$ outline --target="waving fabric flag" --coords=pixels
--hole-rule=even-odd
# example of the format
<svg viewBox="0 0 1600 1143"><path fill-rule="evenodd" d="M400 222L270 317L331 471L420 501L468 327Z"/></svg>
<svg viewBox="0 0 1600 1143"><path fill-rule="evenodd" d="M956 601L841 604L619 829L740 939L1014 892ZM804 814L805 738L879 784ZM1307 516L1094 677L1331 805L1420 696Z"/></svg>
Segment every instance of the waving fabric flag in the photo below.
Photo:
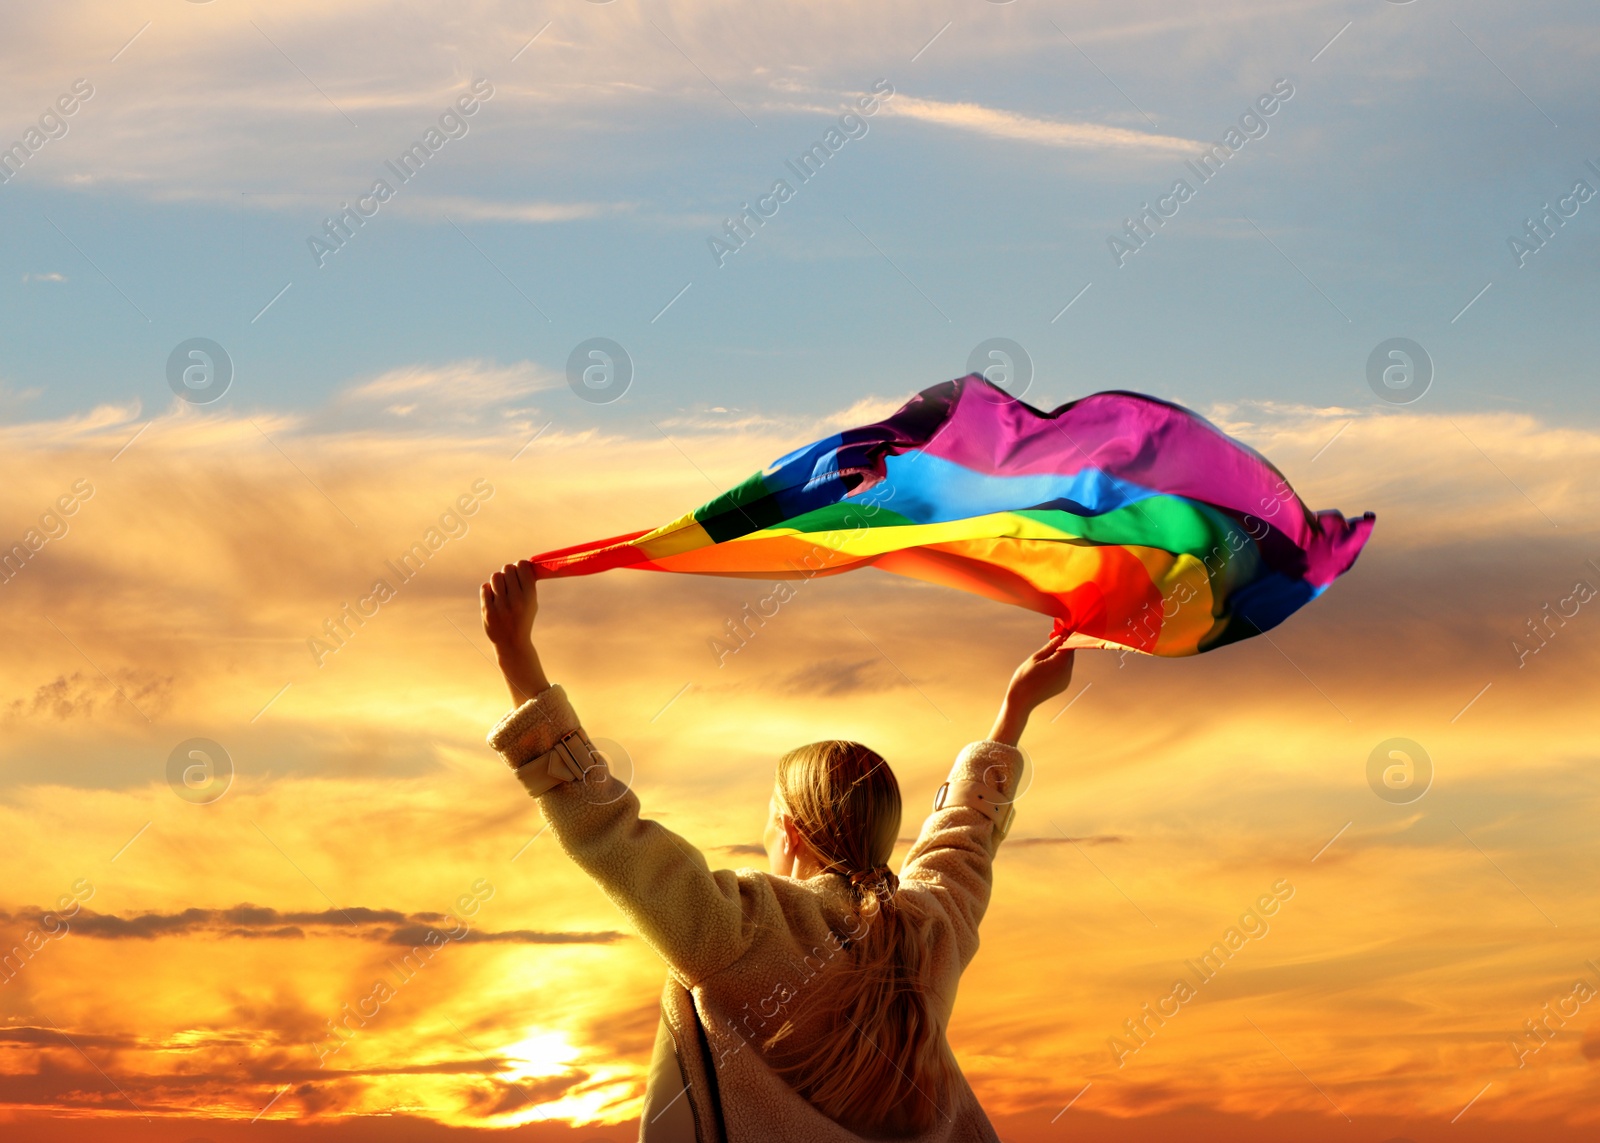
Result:
<svg viewBox="0 0 1600 1143"><path fill-rule="evenodd" d="M1373 513L1348 522L1339 511L1311 512L1268 460L1181 406L1127 391L1099 392L1045 414L974 374L926 389L884 421L842 432L787 454L728 492L668 525L534 556L542 579L628 568L766 579L809 579L871 566L1048 614L1077 647L1120 647L1165 656L1193 655L1270 629L1315 597L1353 564L1373 527Z"/></svg>

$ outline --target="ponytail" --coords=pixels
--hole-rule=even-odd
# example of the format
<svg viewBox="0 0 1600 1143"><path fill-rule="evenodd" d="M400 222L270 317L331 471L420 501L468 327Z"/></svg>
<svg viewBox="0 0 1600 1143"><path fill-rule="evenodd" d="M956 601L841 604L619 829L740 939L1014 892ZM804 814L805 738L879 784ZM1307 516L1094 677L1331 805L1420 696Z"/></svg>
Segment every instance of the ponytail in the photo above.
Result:
<svg viewBox="0 0 1600 1143"><path fill-rule="evenodd" d="M944 1113L942 1102L952 1086L955 1068L925 994L927 945L921 933L926 919L912 899L898 894L898 879L887 863L902 821L900 792L892 771L879 755L856 743L828 741L797 748L778 761L777 786L781 801L826 871L849 877L861 924L844 947L845 959L806 1006L807 1023L820 1031L806 1045L791 1050L793 1023L787 1022L763 1044L770 1065L800 1094L833 1120L860 1134L884 1138L917 1136L929 1130Z"/></svg>

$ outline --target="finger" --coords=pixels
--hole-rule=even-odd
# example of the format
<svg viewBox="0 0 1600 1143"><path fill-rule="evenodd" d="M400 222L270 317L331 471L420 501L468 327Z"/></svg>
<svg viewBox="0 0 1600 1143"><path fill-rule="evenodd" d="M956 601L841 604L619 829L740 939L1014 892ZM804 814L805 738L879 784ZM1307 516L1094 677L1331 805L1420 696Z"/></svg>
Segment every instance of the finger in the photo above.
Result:
<svg viewBox="0 0 1600 1143"><path fill-rule="evenodd" d="M538 567L531 560L520 560L517 566L525 585L533 584L538 578Z"/></svg>
<svg viewBox="0 0 1600 1143"><path fill-rule="evenodd" d="M508 604L514 604L521 600L521 584L517 574L516 564L508 563L502 569L502 573L506 585L507 599Z"/></svg>
<svg viewBox="0 0 1600 1143"><path fill-rule="evenodd" d="M492 576L494 602L499 606L504 606L506 602L506 596L507 588L505 571L496 571Z"/></svg>

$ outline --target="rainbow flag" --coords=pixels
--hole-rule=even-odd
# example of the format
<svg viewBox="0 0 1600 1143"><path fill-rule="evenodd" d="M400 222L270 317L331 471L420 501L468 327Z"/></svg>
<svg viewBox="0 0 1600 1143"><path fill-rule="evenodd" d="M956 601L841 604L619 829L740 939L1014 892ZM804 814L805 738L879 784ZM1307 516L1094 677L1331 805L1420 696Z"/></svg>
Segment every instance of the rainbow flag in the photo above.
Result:
<svg viewBox="0 0 1600 1143"><path fill-rule="evenodd" d="M1353 564L1372 529L1373 513L1348 522L1338 510L1311 512L1268 460L1183 407L1129 391L1098 392L1045 414L974 374L925 389L884 421L839 433L791 452L729 491L668 525L534 556L541 578L585 575L620 567L766 579L809 579L871 566L1052 615L1075 647L1117 647L1164 656L1192 655L1269 630L1318 595Z"/></svg>

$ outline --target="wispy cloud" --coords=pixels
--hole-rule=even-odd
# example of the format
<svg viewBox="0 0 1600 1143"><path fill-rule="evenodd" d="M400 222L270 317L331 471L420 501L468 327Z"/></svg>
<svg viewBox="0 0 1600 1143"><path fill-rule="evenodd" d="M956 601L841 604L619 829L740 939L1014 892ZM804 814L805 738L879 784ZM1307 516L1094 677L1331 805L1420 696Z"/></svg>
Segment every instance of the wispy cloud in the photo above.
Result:
<svg viewBox="0 0 1600 1143"><path fill-rule="evenodd" d="M481 738L506 705L475 618L475 584L508 557L671 520L794 446L898 403L892 391L807 419L712 405L661 433L617 419L603 432L558 424L512 462L526 438L495 423L501 409L542 399L547 367L481 361L418 365L356 380L331 407L283 414L169 409L112 465L143 419L133 406L0 427L0 443L16 462L4 501L25 522L86 472L97 491L5 592L0 830L25 861L7 884L0 932L16 941L76 877L103 893L21 972L14 1051L43 1054L0 1082L0 1098L104 1114L113 1095L85 1094L82 1058L30 1012L47 1012L95 1058L116 1051L116 1077L134 1099L248 1120L291 1082L270 1115L328 1117L428 1099L434 1119L464 1127L542 1116L615 1124L636 1113L660 989L660 963L559 848ZM961 1022L954 1047L987 1106L1044 1121L1064 1104L1047 1079L1016 1071L1017 1053L1089 1076L1108 1069L1104 1039L1281 876L1302 888L1230 977L1139 1060L1136 1083L1095 1080L1109 1107L1212 1106L1228 1072L1257 1060L1236 1006L1267 993L1332 1084L1361 1085L1377 1066L1402 1077L1366 1096L1378 1110L1425 1102L1460 1061L1485 1068L1547 994L1528 986L1582 965L1583 863L1550 859L1549 837L1585 837L1592 738L1586 693L1598 658L1587 603L1520 669L1510 640L1587 577L1600 515L1600 434L1516 413L1447 414L1237 402L1210 412L1272 458L1313 506L1378 511L1378 531L1353 573L1266 640L1175 663L1084 653L1078 671L1095 688L1058 720L1028 729L1037 775L999 860L985 944L1008 951L997 1003ZM644 807L722 866L754 865L773 759L799 742L848 736L891 759L913 833L956 751L988 728L1006 676L1049 626L1040 616L870 571L809 582L721 668L707 645L768 583L623 572L541 585L540 646L591 728L629 751ZM302 1081L327 1020L368 989L384 962L442 921L461 886L482 875L499 889L459 948L437 959L351 1045L335 1084ZM305 643L480 475L495 486L469 527L320 668ZM1375 742L1398 732L1419 739L1450 773L1417 814L1373 797L1362 775ZM185 805L165 784L165 753L198 733L226 745L237 769L234 787L212 807ZM426 441L372 428L375 416L405 424L455 400L482 421L440 422ZM1281 1081L1247 1068L1241 1106L1276 1106ZM1495 865L1560 922L1559 946L1524 939L1542 920ZM1380 1042L1339 1014L1345 1002L1391 1015ZM1417 1015L1416 972L1453 1016ZM1450 1044L1451 1059L1417 1062L1416 1038ZM1040 988L1060 974L1065 940L1079 988ZM1560 1071L1551 1091L1581 1092L1583 1073ZM1449 719L1492 678L1494 686L1457 725ZM38 616L70 633L103 676ZM362 524L352 530L307 477ZM1539 711L1538 752L1527 737L1530 704ZM1374 956L1414 967L1377 976ZM305 473L265 444L251 415ZM935 719L907 677L951 717ZM1552 530L1523 494L1564 524Z"/></svg>
<svg viewBox="0 0 1600 1143"><path fill-rule="evenodd" d="M635 212L640 204L629 202L562 202L523 200L497 200L459 196L420 196L409 199L399 198L395 199L397 212L418 216L447 216L462 221L515 222L537 224L569 222L611 215Z"/></svg>
<svg viewBox="0 0 1600 1143"><path fill-rule="evenodd" d="M410 424L434 431L447 424L459 428L485 423L500 424L529 412L529 398L541 392L564 387L566 379L530 361L503 364L476 358L433 365L416 365L393 369L345 388L331 403L329 412L346 425L375 415L390 428Z"/></svg>
<svg viewBox="0 0 1600 1143"><path fill-rule="evenodd" d="M1044 119L969 102L942 102L902 95L884 104L884 111L892 115L908 117L939 126L1001 139L1013 140L1042 146L1105 151L1128 151L1167 154L1193 152L1201 145L1183 138L1091 122Z"/></svg>
<svg viewBox="0 0 1600 1143"><path fill-rule="evenodd" d="M82 910L65 923L70 933L101 940L151 940L202 935L237 938L304 939L310 930L323 937L349 937L411 947L423 943L432 932L458 943L566 944L609 944L628 938L619 931L551 931L520 929L500 931L468 928L454 922L441 928L449 918L436 912L411 913L355 906L317 911L288 911L243 904L226 909L190 908L171 913L147 912L125 916ZM47 911L36 906L11 912L0 911L0 924L40 927Z"/></svg>

